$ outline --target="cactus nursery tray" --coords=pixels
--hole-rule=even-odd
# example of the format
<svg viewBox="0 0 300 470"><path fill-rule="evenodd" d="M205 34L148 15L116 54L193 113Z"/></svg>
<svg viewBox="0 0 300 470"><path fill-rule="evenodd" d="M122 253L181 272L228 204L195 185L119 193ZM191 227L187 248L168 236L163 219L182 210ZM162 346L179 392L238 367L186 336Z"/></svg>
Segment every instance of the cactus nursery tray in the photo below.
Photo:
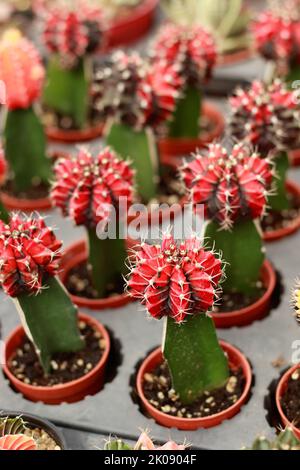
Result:
<svg viewBox="0 0 300 470"><path fill-rule="evenodd" d="M0 409L23 410L49 419L60 426L69 428L66 433L71 446L90 448L95 446L102 447L104 436L115 435L133 440L138 437L139 429L151 429L152 436L160 443L170 436L179 443L186 440L196 448L207 449L239 449L250 444L259 433L275 434L275 428L270 423L272 419L276 424L276 417L272 413L269 397L271 384L279 378L281 373L291 362L293 342L300 338L290 307L290 290L299 274L298 254L300 249L300 233L267 246L267 255L282 279L282 289L278 286L273 308L265 319L255 322L249 326L218 331L219 337L238 347L250 360L253 370L254 380L249 401L242 408L239 414L216 427L187 432L162 427L144 415L136 401L133 386L137 365L149 352L160 344L161 328L160 322L148 321L138 303L131 303L123 308L98 312L88 312L107 327L113 340L113 353L108 371L108 379L102 391L79 402L72 404L50 405L30 402L12 389L7 379L0 373ZM2 326L1 339L5 338L18 323L18 318L13 303L0 292L0 318ZM59 233L66 246L82 237L81 229L76 229L54 212L49 215L52 225L59 227ZM290 177L300 183L300 170L291 170ZM145 335L145 324L148 330Z"/></svg>

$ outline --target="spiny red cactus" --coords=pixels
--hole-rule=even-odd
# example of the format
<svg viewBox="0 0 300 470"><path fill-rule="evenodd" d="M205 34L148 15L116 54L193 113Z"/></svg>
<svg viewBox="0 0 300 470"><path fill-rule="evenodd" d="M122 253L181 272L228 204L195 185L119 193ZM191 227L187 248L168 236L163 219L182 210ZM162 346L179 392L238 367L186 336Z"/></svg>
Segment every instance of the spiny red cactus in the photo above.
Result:
<svg viewBox="0 0 300 470"><path fill-rule="evenodd" d="M92 88L93 101L95 109L105 118L111 116L121 123L140 129L149 126L155 127L172 116L182 84L182 80L178 74L175 67L161 62L150 66L136 53L127 54L118 50L107 63L95 72Z"/></svg>
<svg viewBox="0 0 300 470"><path fill-rule="evenodd" d="M6 161L3 148L2 149L0 144L0 186L1 186L5 183L7 175L8 168L7 161Z"/></svg>
<svg viewBox="0 0 300 470"><path fill-rule="evenodd" d="M153 46L152 54L154 62L162 60L170 64L175 65L180 75L184 80L184 85L188 85L200 87L206 80L210 78L217 59L217 51L215 42L211 34L201 27L197 26L191 27L186 27L179 25L167 24L161 29Z"/></svg>
<svg viewBox="0 0 300 470"><path fill-rule="evenodd" d="M71 159L65 158L59 160L55 166L54 170L56 179L51 191L51 197L55 206L60 208L65 216L69 216L73 220L76 225L84 225L90 228L95 226L100 222L105 225L108 223L112 205L118 210L119 206L119 199L122 197L127 199L127 205L130 206L133 199L133 172L130 167L128 162L118 159L117 155L107 147L99 153L95 159L88 151L81 149L77 157Z"/></svg>
<svg viewBox="0 0 300 470"><path fill-rule="evenodd" d="M211 251L205 251L199 239L194 237L177 244L171 235L164 235L161 245L150 245L143 242L131 259L132 269L127 285L129 294L134 298L140 300L152 317L159 319L165 316L170 316L178 323L184 322L186 316L205 312L212 308L217 295L217 288L222 275L221 261Z"/></svg>
<svg viewBox="0 0 300 470"><path fill-rule="evenodd" d="M51 53L58 53L64 61L65 65L74 65L78 59L90 53L94 53L100 47L103 38L102 29L102 12L98 9L88 7L85 2L77 2L77 7L72 9L64 8L56 8L50 11L45 15L43 36L45 45Z"/></svg>
<svg viewBox="0 0 300 470"><path fill-rule="evenodd" d="M289 90L283 82L277 78L272 84L268 85L261 81L254 81L249 89L245 90L241 88L237 89L234 95L230 98L231 112L230 126L233 135L239 140L244 140L256 146L263 157L271 150L286 151L300 147L300 107L296 93Z"/></svg>
<svg viewBox="0 0 300 470"><path fill-rule="evenodd" d="M59 266L61 242L57 240L51 228L47 227L42 217L36 216L23 217L20 215L16 214L11 217L10 223L7 225L0 220L0 279L4 290L9 296L14 297L24 293L38 293L43 287L43 283L48 275L53 276L57 274Z"/></svg>
<svg viewBox="0 0 300 470"><path fill-rule="evenodd" d="M36 443L33 438L21 434L19 435L6 435L2 437L0 437L0 450L5 450L28 451L37 450L37 446Z"/></svg>
<svg viewBox="0 0 300 470"><path fill-rule="evenodd" d="M23 37L19 31L13 29L5 32L0 42L0 80L4 82L6 90L6 104L9 110L20 109L28 109L36 99L40 96L43 84L45 73L40 56L34 45L30 41Z"/></svg>
<svg viewBox="0 0 300 470"><path fill-rule="evenodd" d="M198 153L192 162L183 164L182 175L185 185L191 193L191 198L194 206L204 204L204 208L206 217L219 223L221 227L227 229L231 227L235 220L241 217L259 218L264 215L267 203L267 197L272 181L273 174L270 162L266 159L261 159L257 153L251 152L245 144L236 144L230 153L219 144L211 144L206 154Z"/></svg>

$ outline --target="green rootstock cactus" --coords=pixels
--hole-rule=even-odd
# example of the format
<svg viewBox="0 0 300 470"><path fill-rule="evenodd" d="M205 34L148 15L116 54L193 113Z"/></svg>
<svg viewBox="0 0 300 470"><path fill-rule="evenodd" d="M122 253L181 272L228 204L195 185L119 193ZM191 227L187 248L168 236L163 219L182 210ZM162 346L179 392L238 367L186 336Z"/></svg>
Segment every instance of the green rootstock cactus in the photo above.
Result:
<svg viewBox="0 0 300 470"><path fill-rule="evenodd" d="M137 190L143 202L147 203L157 196L157 187L159 180L159 160L153 131L172 116L175 106L177 91L181 81L174 67L162 63L151 66L135 53L128 55L120 51L112 55L108 63L98 68L95 72L92 89L94 107L101 116L109 120L106 135L106 142L123 158L129 158L136 173Z"/></svg>
<svg viewBox="0 0 300 470"><path fill-rule="evenodd" d="M44 75L44 70L38 53L33 44L21 36L20 32L16 30L9 30L4 35L0 43L0 79L4 82L6 89L6 104L8 109L4 131L5 156L14 175L13 184L16 192L26 191L36 184L41 182L47 184L51 174L50 162L46 157L45 138L42 126L34 110L33 103L40 96Z"/></svg>
<svg viewBox="0 0 300 470"><path fill-rule="evenodd" d="M106 295L108 285L118 283L120 277L126 273L125 261L127 256L125 241L123 236L122 227L123 220L126 216L126 211L133 201L133 173L127 161L119 160L116 154L108 148L100 152L96 158L83 149L79 151L78 156L71 159L60 159L55 166L56 179L52 187L51 196L54 205L60 208L65 216L69 216L76 225L83 225L87 228L89 254L88 259L93 286L100 299ZM107 234L106 238L102 236L103 232Z"/></svg>
<svg viewBox="0 0 300 470"><path fill-rule="evenodd" d="M196 138L200 135L201 131L202 88L204 83L210 78L217 58L216 46L211 34L206 31L199 26L187 27L180 25L166 24L159 32L154 42L151 55L154 64L158 64L162 61L171 65L178 71L181 82L181 92L176 103L176 107L169 125L169 136L173 138Z"/></svg>
<svg viewBox="0 0 300 470"><path fill-rule="evenodd" d="M56 238L52 230L46 226L44 220L40 217L33 217L23 218L15 213L7 225L0 220L0 275L2 286L6 294L13 298L28 338L33 342L45 373L49 372L52 355L61 352L74 352L83 348L84 343L80 336L77 326L77 311L63 287L55 276L59 268L60 251L61 244Z"/></svg>
<svg viewBox="0 0 300 470"><path fill-rule="evenodd" d="M272 169L268 161L261 159L259 155L251 152L246 144L237 144L230 153L219 144L211 144L207 153L196 154L194 160L184 165L182 169L182 176L186 186L190 193L196 212L204 206L208 221L205 234L216 249L221 251L224 259L228 264L226 271L227 276L223 286L224 292L239 292L251 295L255 292L264 259L263 245L254 219L260 218L265 212L267 201L266 196L272 180Z"/></svg>
<svg viewBox="0 0 300 470"><path fill-rule="evenodd" d="M132 264L132 271L128 281L128 292L132 297L141 301L150 315L157 319L165 318L165 330L162 348L163 355L168 365L172 381L172 386L184 404L192 403L207 390L212 390L224 385L229 376L229 370L227 358L218 342L213 321L207 313L212 307L218 292L218 285L222 275L221 261L211 252L204 250L199 240L195 237L177 244L170 235L164 235L161 245L150 245L143 243L131 260Z"/></svg>
<svg viewBox="0 0 300 470"><path fill-rule="evenodd" d="M42 100L48 109L55 111L60 117L69 118L71 128L80 129L87 125L88 113L90 103L89 96L89 91L91 76L89 55L97 51L102 41L102 17L99 9L90 7L86 4L82 3L76 7L76 1L74 7L61 7L49 12L45 17L43 37L45 45L50 55L47 74L47 81Z"/></svg>
<svg viewBox="0 0 300 470"><path fill-rule="evenodd" d="M280 432L276 438L272 441L263 436L258 437L254 442L250 450L278 450L282 451L295 450L300 450L300 441L294 434L292 428L287 428Z"/></svg>
<svg viewBox="0 0 300 470"><path fill-rule="evenodd" d="M169 18L175 23L189 26L196 25L200 25L210 31L215 35L220 51L224 53L249 47L250 43L250 37L248 29L250 18L250 14L245 5L244 0L164 0L163 5Z"/></svg>
<svg viewBox="0 0 300 470"><path fill-rule="evenodd" d="M289 163L288 152L300 147L300 109L299 100L295 91L290 91L282 81L277 79L270 85L260 81L254 81L248 90L238 89L230 99L231 111L230 125L233 136L239 140L244 140L256 147L263 158L268 158L270 151L275 154L274 163L275 167L274 178L274 194L269 197L269 205L274 211L279 212L291 207L286 188L286 180Z"/></svg>

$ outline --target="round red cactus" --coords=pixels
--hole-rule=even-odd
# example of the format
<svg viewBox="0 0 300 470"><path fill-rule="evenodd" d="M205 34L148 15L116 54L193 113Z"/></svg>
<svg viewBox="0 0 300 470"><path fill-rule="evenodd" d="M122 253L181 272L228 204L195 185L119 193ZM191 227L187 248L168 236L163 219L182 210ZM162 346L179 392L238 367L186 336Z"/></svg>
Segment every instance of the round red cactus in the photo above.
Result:
<svg viewBox="0 0 300 470"><path fill-rule="evenodd" d="M0 437L0 450L5 450L28 451L37 450L37 446L35 440L32 438L21 434L19 435L6 435L2 437Z"/></svg>
<svg viewBox="0 0 300 470"><path fill-rule="evenodd" d="M36 99L40 96L44 80L45 72L40 56L34 45L30 41L23 37L18 30L13 29L5 32L0 42L0 81L4 82L6 93L6 104L9 110L20 109L28 109Z"/></svg>
<svg viewBox="0 0 300 470"><path fill-rule="evenodd" d="M126 198L127 206L130 206L133 200L133 172L130 167L128 162L118 159L117 155L107 147L95 158L87 151L82 149L79 153L77 157L70 159L64 158L59 160L56 164L54 170L56 179L51 191L51 197L55 206L60 208L65 216L69 216L73 220L76 225L84 225L90 228L95 227L101 222L105 227L109 220L112 206L118 210L120 198Z"/></svg>
<svg viewBox="0 0 300 470"><path fill-rule="evenodd" d="M22 217L16 214L11 217L10 223L7 225L0 220L0 278L4 290L9 296L14 297L24 293L38 293L43 287L45 279L48 275L53 276L57 274L59 266L61 242L57 240L51 228L47 227L42 217L38 216Z"/></svg>
<svg viewBox="0 0 300 470"><path fill-rule="evenodd" d="M222 228L228 229L239 217L260 218L265 214L268 192L271 186L273 175L271 163L266 159L261 159L259 155L250 151L246 145L242 144L235 145L230 153L219 144L210 144L207 154L196 154L193 161L185 164L182 169L182 176L186 186L191 193L191 198L194 206L203 204L206 217L219 223Z"/></svg>
<svg viewBox="0 0 300 470"><path fill-rule="evenodd" d="M175 109L178 96L182 85L182 81L175 67L162 62L149 66L137 53L129 54L119 51L111 56L111 60L95 72L92 88L93 101L95 109L105 118L111 116L121 123L140 129L148 126L155 127L171 117Z"/></svg>
<svg viewBox="0 0 300 470"><path fill-rule="evenodd" d="M200 26L187 27L179 25L169 24L165 24L159 33L153 46L152 56L155 63L162 60L170 64L175 65L184 81L184 85L201 86L203 82L210 78L217 59L217 51L215 42L212 35Z"/></svg>
<svg viewBox="0 0 300 470"><path fill-rule="evenodd" d="M261 81L254 81L249 89L245 90L240 87L230 99L231 111L230 127L233 135L239 140L244 140L256 146L261 154L265 157L270 150L286 151L300 147L300 108L297 95L295 91L290 91L282 81L276 79L272 84L268 85Z"/></svg>
<svg viewBox="0 0 300 470"><path fill-rule="evenodd" d="M143 242L132 258L132 270L127 285L129 294L134 298L140 300L152 317L159 319L165 316L170 316L178 323L184 322L186 316L209 311L216 300L218 284L222 276L221 260L209 251L205 251L198 238L194 237L177 244L171 235L164 235L161 245L150 245Z"/></svg>

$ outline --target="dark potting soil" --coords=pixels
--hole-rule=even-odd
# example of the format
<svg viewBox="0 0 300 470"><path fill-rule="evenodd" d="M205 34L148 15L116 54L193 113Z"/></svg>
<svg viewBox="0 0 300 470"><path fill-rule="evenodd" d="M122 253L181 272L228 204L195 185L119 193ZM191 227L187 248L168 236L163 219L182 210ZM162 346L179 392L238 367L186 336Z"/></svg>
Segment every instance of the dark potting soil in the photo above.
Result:
<svg viewBox="0 0 300 470"><path fill-rule="evenodd" d="M254 295L249 295L241 293L233 292L229 294L225 292L222 297L214 307L213 313L218 313L220 314L240 310L249 306L253 304L261 298L265 292L265 290L262 286L262 283L260 282L257 290Z"/></svg>
<svg viewBox="0 0 300 470"><path fill-rule="evenodd" d="M225 386L215 390L206 392L196 401L190 405L183 405L173 389L172 390L170 374L165 361L155 368L153 372L145 374L143 388L145 396L153 406L164 413L181 418L199 418L213 415L227 409L231 406L239 399L243 392L245 384L244 376L241 369L230 371L230 376Z"/></svg>
<svg viewBox="0 0 300 470"><path fill-rule="evenodd" d="M86 262L83 262L70 270L67 277L66 282L66 287L69 292L73 295L90 299L98 299L99 297L96 290L92 287L92 279ZM124 280L121 275L116 283L107 285L107 289L104 298L107 298L122 294L124 293Z"/></svg>
<svg viewBox="0 0 300 470"><path fill-rule="evenodd" d="M300 216L300 197L289 194L290 204L291 208L278 212L271 210L268 213L261 221L261 225L263 232L267 233L276 230L288 227L296 218Z"/></svg>
<svg viewBox="0 0 300 470"><path fill-rule="evenodd" d="M65 131L72 131L81 130L74 123L71 117L62 115L52 110L45 107L44 112L42 118L43 123L46 128L54 128L59 129ZM100 125L99 117L94 112L94 110L90 109L89 114L85 128L88 129Z"/></svg>
<svg viewBox="0 0 300 470"><path fill-rule="evenodd" d="M9 364L9 368L14 375L20 380L28 385L39 386L51 386L66 383L84 376L92 370L99 362L102 356L106 346L105 342L100 333L83 321L79 321L79 326L80 332L85 341L85 348L75 353L59 353L54 355L51 364L51 369L49 374L45 376L32 343L25 337L21 345L11 359Z"/></svg>
<svg viewBox="0 0 300 470"><path fill-rule="evenodd" d="M300 428L300 368L293 373L289 379L287 388L281 400L281 404L283 411L287 417L289 421L294 423L295 427Z"/></svg>
<svg viewBox="0 0 300 470"><path fill-rule="evenodd" d="M185 193L184 186L182 182L176 169L168 166L163 166L160 179L158 186L158 197L151 199L148 203L148 207L151 207L152 204L166 204L170 205L174 204L179 203L181 198L183 197Z"/></svg>
<svg viewBox="0 0 300 470"><path fill-rule="evenodd" d="M17 191L14 189L12 181L8 181L1 189L2 192L8 194L9 196L16 197L22 199L36 200L37 199L47 198L49 195L49 187L46 183L36 182L36 184L33 184L31 188L26 191Z"/></svg>

